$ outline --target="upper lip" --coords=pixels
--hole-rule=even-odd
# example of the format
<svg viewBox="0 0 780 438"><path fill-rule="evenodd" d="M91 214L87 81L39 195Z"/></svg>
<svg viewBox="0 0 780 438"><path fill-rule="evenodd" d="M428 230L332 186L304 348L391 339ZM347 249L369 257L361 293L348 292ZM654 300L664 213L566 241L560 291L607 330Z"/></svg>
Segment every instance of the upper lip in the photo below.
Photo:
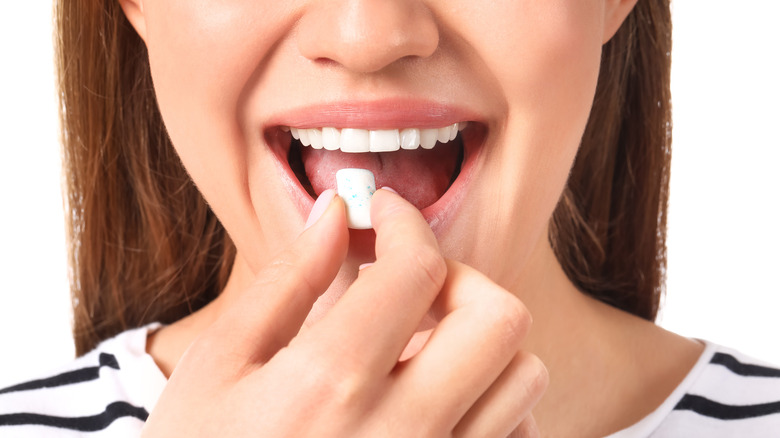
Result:
<svg viewBox="0 0 780 438"><path fill-rule="evenodd" d="M482 117L469 109L450 104L418 99L385 99L372 101L342 101L322 103L299 107L279 113L271 117L266 124L267 128L282 126L301 128L320 128L325 127L367 129L426 128L437 128L465 121L481 121Z"/></svg>

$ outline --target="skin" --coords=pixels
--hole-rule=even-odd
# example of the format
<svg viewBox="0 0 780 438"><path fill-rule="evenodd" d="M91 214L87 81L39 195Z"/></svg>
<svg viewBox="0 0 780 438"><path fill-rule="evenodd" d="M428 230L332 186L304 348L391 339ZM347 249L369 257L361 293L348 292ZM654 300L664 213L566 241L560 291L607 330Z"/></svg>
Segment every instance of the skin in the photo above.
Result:
<svg viewBox="0 0 780 438"><path fill-rule="evenodd" d="M147 424L145 436L244 434L342 436L351 434L495 436L508 435L603 436L637 422L661 403L697 359L701 346L580 294L562 271L547 241L547 223L563 188L589 114L597 79L601 46L614 34L636 0L570 0L477 2L465 0L299 0L290 2L247 0L119 0L128 18L147 45L157 97L169 133L187 170L232 237L239 252L227 289L208 307L150 336L148 350L171 380ZM342 203L335 199L315 225L301 233L306 218L284 187L261 129L271 117L293 107L342 99L371 100L412 96L466 107L480 114L489 132L472 179L445 226L430 227L413 207L389 191L378 191L371 211L377 235L374 254L365 250L364 236L346 230ZM439 322L435 331L415 332L422 318ZM358 275L358 264L377 261Z"/></svg>

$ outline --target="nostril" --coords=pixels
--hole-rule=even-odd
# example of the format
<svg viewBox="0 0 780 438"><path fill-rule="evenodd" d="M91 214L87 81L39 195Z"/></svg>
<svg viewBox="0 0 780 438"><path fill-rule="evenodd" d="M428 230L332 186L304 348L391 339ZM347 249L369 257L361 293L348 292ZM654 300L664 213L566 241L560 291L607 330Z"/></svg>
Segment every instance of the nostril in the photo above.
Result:
<svg viewBox="0 0 780 438"><path fill-rule="evenodd" d="M324 67L334 67L339 65L339 63L329 58L325 57L319 57L315 59L314 58L313 62L318 65Z"/></svg>
<svg viewBox="0 0 780 438"><path fill-rule="evenodd" d="M317 2L305 11L297 25L296 39L300 53L318 65L331 66L335 63L348 70L363 73L369 73L381 70L398 60L411 57L426 58L435 52L439 43L438 27L433 14L422 3L393 0L355 1L335 0L327 2Z"/></svg>

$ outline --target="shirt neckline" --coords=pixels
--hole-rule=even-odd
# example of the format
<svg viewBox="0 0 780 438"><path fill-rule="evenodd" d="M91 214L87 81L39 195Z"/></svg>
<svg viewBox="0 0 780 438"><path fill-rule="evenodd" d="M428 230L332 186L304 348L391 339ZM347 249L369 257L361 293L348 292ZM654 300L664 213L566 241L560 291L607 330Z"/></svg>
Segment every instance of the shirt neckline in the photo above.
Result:
<svg viewBox="0 0 780 438"><path fill-rule="evenodd" d="M685 377L669 396L652 412L631 426L609 435L604 438L627 438L644 437L648 436L659 427L669 414L673 411L675 406L695 383L710 362L718 346L708 341L702 340L696 340L703 343L705 347L697 361Z"/></svg>

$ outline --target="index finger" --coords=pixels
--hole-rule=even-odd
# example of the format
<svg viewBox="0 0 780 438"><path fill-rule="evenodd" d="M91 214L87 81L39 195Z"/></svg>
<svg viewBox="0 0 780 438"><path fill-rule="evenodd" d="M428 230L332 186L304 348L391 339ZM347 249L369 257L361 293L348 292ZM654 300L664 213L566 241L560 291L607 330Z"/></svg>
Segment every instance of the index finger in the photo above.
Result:
<svg viewBox="0 0 780 438"><path fill-rule="evenodd" d="M389 373L395 366L405 347L434 301L445 281L447 268L432 231L418 210L412 205L396 194L380 189L373 195L371 212L373 225L377 235L376 242L377 261L360 275L338 302L308 335L314 337L313 341L329 351L339 351L342 358L346 357L359 367L371 369L379 373Z"/></svg>
<svg viewBox="0 0 780 438"><path fill-rule="evenodd" d="M395 250L404 249L409 246L424 246L434 248L438 253L438 244L432 230L423 217L419 210L397 194L385 188L376 191L372 199L371 220L377 235L376 239L375 250L378 259Z"/></svg>

